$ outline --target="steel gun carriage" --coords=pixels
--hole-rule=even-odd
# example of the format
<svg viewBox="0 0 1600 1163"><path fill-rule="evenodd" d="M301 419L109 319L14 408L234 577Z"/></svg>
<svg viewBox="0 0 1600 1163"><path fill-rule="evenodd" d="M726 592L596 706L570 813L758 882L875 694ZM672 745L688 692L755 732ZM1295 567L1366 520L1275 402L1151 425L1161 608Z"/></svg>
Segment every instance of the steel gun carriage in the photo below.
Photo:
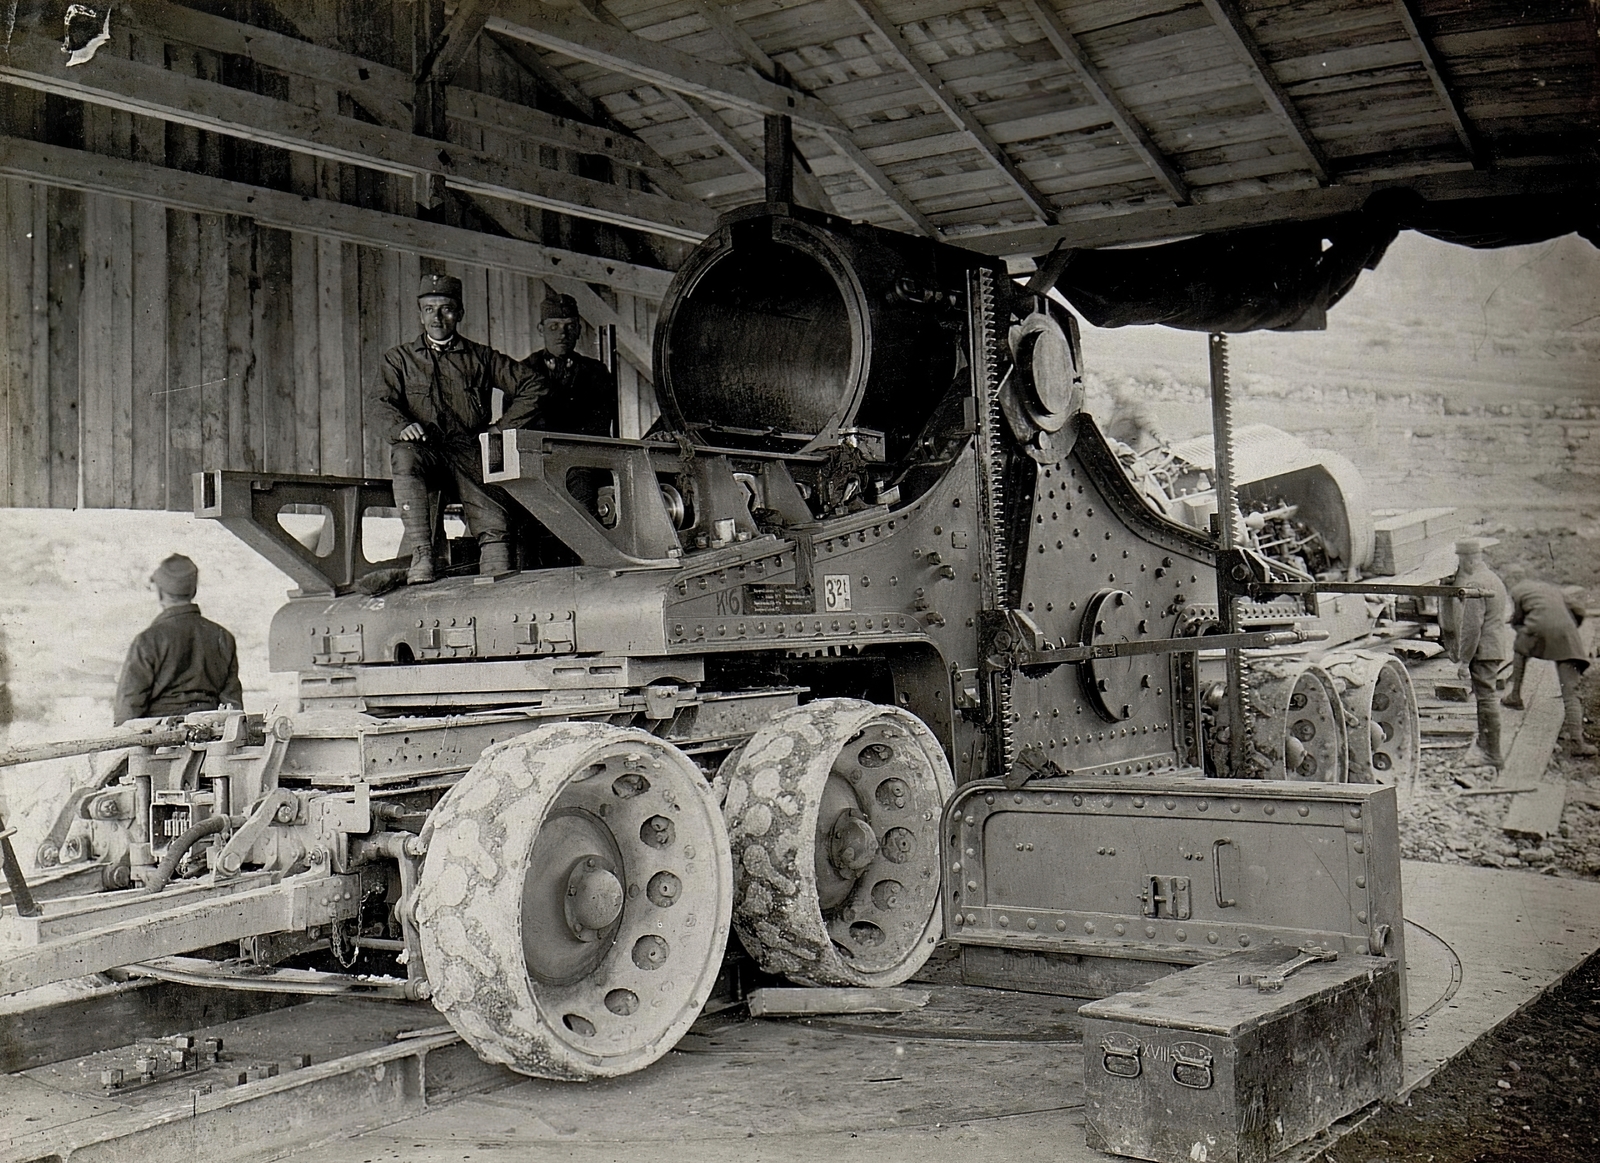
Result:
<svg viewBox="0 0 1600 1163"><path fill-rule="evenodd" d="M430 999L483 1057L544 1078L590 1079L642 1069L676 1043L715 988L730 930L761 967L812 984L891 985L916 972L941 935L1004 946L1010 933L966 931L963 838L940 828L958 785L1047 788L1083 781L1232 773L1196 648L1269 650L1317 638L1317 628L1293 616L1254 630L1222 611L1263 600L1285 574L1161 513L1131 485L1082 403L1081 360L1074 320L983 255L771 204L730 214L674 278L654 338L661 430L639 441L518 430L484 438L485 477L523 512L517 571L366 594L362 575L398 563L367 558L364 518L393 504L387 482L218 472L196 476L196 513L223 523L298 583L271 626L271 667L299 673L299 712L268 722L235 711L189 717L184 738L134 738L95 784L75 792L36 858L38 916L4 916L0 993L198 949L270 967L313 952L386 974L348 977L348 986ZM1326 703L1312 715L1291 682L1269 711L1238 721L1257 776L1343 780L1347 730L1371 739L1372 725ZM326 514L326 535L310 549L278 521L309 509Z"/></svg>

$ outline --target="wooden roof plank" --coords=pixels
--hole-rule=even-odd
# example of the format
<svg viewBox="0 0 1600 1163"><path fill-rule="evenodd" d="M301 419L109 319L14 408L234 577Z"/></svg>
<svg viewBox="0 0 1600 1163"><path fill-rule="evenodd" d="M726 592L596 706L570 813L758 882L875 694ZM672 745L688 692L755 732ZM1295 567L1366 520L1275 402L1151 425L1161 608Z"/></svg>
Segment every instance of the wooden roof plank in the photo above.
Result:
<svg viewBox="0 0 1600 1163"><path fill-rule="evenodd" d="M851 161L866 182L878 189L907 223L930 235L938 232L910 200L904 196L850 140L845 125L826 104L803 93L724 66L708 63L605 25L568 20L524 1L506 4L486 25L494 32L659 86L686 97L696 97L716 105L732 105L763 116L769 113L791 117L796 124L808 128Z"/></svg>
<svg viewBox="0 0 1600 1163"><path fill-rule="evenodd" d="M1274 75L1272 67L1256 44L1250 29L1234 0L1201 0L1223 32L1230 38L1250 69L1252 77L1267 104L1283 119L1290 134L1304 152L1314 174L1321 183L1327 183L1331 178L1328 160L1290 98Z"/></svg>
<svg viewBox="0 0 1600 1163"><path fill-rule="evenodd" d="M1176 203L1189 201L1189 192L1184 179L1157 145L1145 127L1112 89L1088 54L1062 22L1056 9L1042 0L1022 0L1022 6L1035 21L1052 46L1072 69L1091 96L1103 109L1112 122L1129 140L1129 146L1138 154L1157 181Z"/></svg>
<svg viewBox="0 0 1600 1163"><path fill-rule="evenodd" d="M490 18L487 27L498 34L663 88L716 103L736 105L763 116L768 113L791 116L795 121L825 134L842 131L844 126L828 106L814 98L733 69L697 59L673 49L596 22L569 19L526 0L503 3L500 12Z"/></svg>
<svg viewBox="0 0 1600 1163"><path fill-rule="evenodd" d="M1051 221L1054 209L1049 199L1039 192L1014 164L965 104L949 95L948 87L909 43L901 29L891 22L875 0L849 0L850 6L869 27L885 40L896 60L916 78L938 105L991 162L1024 201L1045 221Z"/></svg>

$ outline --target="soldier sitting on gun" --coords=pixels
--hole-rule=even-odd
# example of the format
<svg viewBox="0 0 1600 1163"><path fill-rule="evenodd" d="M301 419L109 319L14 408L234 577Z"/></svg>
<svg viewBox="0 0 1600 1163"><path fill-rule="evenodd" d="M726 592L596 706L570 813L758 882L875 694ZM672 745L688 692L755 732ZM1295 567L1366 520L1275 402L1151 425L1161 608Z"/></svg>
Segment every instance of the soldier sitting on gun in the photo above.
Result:
<svg viewBox="0 0 1600 1163"><path fill-rule="evenodd" d="M460 280L450 276L424 275L417 295L422 334L383 353L374 396L378 415L390 420L390 462L395 500L404 526L404 547L411 557L406 583L421 584L434 580L433 523L429 505L430 489L453 494L460 500L468 529L479 545L479 573L496 574L510 570L506 510L483 484L479 433L526 425L544 391L538 372L491 348L464 338L457 329L463 316ZM491 424L493 389L503 392L504 412L498 423Z"/></svg>

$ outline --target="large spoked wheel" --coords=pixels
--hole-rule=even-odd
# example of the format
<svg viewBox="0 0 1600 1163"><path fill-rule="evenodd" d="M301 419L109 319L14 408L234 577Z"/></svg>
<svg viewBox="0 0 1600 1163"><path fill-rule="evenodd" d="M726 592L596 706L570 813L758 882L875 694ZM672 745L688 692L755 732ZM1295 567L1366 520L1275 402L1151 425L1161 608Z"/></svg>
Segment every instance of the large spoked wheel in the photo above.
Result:
<svg viewBox="0 0 1600 1163"><path fill-rule="evenodd" d="M938 742L922 722L905 710L848 699L821 699L782 714L756 733L728 763L728 791L724 807L737 881L734 927L746 949L764 969L811 984L877 987L904 982L926 961L940 935L938 827L943 804L954 792L954 780Z"/></svg>
<svg viewBox="0 0 1600 1163"><path fill-rule="evenodd" d="M1420 723L1414 689L1404 665L1394 656L1365 651L1351 651L1325 656L1322 664L1335 683L1346 714L1350 782L1410 785L1420 769Z"/></svg>
<svg viewBox="0 0 1600 1163"><path fill-rule="evenodd" d="M482 1058L537 1077L577 1081L619 1075L644 1068L670 1049L698 1016L721 965L732 902L732 875L727 838L716 802L698 768L676 748L641 731L572 721L548 725L489 749L437 806L424 833L429 845L414 908L434 1003Z"/></svg>
<svg viewBox="0 0 1600 1163"><path fill-rule="evenodd" d="M1250 778L1345 783L1349 769L1343 710L1334 682L1323 669L1302 658L1252 657L1246 659L1245 681L1249 742L1246 757Z"/></svg>

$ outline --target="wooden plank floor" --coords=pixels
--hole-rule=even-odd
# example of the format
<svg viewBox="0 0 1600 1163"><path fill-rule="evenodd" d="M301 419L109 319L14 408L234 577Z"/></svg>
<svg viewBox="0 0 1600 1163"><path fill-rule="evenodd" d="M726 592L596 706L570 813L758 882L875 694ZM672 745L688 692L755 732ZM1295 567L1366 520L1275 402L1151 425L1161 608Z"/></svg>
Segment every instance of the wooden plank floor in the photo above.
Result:
<svg viewBox="0 0 1600 1163"><path fill-rule="evenodd" d="M655 1163L816 1163L882 1163L887 1160L1103 1163L1107 1158L1083 1144L1081 1050L1073 1000L936 983L928 1007L908 1014L811 1021L738 1021L722 1014L701 1021L679 1047L645 1072L607 1082L575 1085L528 1080L464 1099L356 1138L295 1154L296 1162L510 1163L535 1156L579 1163L648 1158ZM1600 884L1535 876L1524 872L1408 863L1404 867L1412 1024L1404 1041L1406 1087L1415 1087L1487 1031L1527 1004L1600 945Z"/></svg>

